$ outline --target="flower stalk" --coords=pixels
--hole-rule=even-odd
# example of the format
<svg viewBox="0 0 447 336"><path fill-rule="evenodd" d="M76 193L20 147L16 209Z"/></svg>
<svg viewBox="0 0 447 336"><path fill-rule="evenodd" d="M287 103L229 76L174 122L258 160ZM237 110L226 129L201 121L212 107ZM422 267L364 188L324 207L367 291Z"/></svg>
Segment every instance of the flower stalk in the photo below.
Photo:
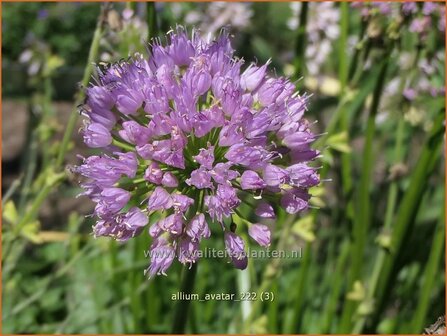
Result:
<svg viewBox="0 0 447 336"><path fill-rule="evenodd" d="M191 300L179 300L177 303L174 314L174 318L171 332L174 334L184 334L187 322L190 306ZM182 273L182 279L180 287L180 292L186 295L191 294L194 289L194 284L196 276L197 270L197 264L194 264L190 267L184 265Z"/></svg>
<svg viewBox="0 0 447 336"><path fill-rule="evenodd" d="M309 4L306 0L300 4L302 4L300 13L299 18L299 25L297 29L296 43L295 50L295 78L298 79L302 76L304 70L305 62L306 35L307 18L308 16Z"/></svg>
<svg viewBox="0 0 447 336"><path fill-rule="evenodd" d="M354 220L353 229L352 262L352 268L348 280L348 288L352 287L355 281L359 280L362 272L363 255L367 239L368 230L370 221L370 198L369 189L373 165L373 142L375 131L375 121L384 85L389 63L388 55L382 63L378 80L376 83L369 115L367 119L366 133L365 135L366 139L363 151L364 154L362 159L363 165L362 173L359 185L357 209L357 215ZM355 301L350 300L346 300L342 316L342 323L340 327L340 332L347 332L351 329L352 319L352 315L357 305Z"/></svg>

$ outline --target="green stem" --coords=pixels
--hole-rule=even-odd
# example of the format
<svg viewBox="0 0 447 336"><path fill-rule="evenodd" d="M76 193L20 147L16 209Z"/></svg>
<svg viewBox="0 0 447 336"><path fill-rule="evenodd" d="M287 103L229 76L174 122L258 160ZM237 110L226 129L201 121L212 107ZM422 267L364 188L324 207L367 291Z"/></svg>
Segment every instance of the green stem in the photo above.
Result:
<svg viewBox="0 0 447 336"><path fill-rule="evenodd" d="M178 300L176 306L174 314L174 321L172 327L172 334L180 334L184 333L188 317L188 309L190 304L190 300ZM185 264L182 273L182 279L180 287L180 292L187 294L191 294L193 290L194 284L195 279L197 271L197 263L193 263L189 270ZM190 209L188 213L188 217L191 218L196 215L198 210L203 211L203 207L204 191L200 190L197 201L194 203L194 207Z"/></svg>
<svg viewBox="0 0 447 336"><path fill-rule="evenodd" d="M237 287L239 292L242 293L249 292L252 287L252 283L250 273L250 268L253 266L250 262L245 270L241 270L237 272ZM241 303L242 321L243 325L245 321L250 315L252 307L252 301L242 301ZM241 238L247 241L247 235L241 231ZM243 330L248 333L253 332L253 330Z"/></svg>
<svg viewBox="0 0 447 336"><path fill-rule="evenodd" d="M135 148L128 144L124 143L124 142L114 138L112 141L112 145L113 145L127 151L134 151Z"/></svg>
<svg viewBox="0 0 447 336"><path fill-rule="evenodd" d="M350 64L348 77L351 79L354 77L356 70L358 66L358 62L360 54L360 50L362 50L357 46L356 45L352 60ZM365 21L362 21L361 28L359 34L359 43L362 43L366 29L367 25Z"/></svg>
<svg viewBox="0 0 447 336"><path fill-rule="evenodd" d="M359 110L364 103L368 96L373 90L376 85L378 78L379 71L379 67L377 64L376 67L372 69L371 75L370 75L359 89L355 93L355 97L351 100L348 96L353 95L345 91L345 95L339 99L339 101L335 111L332 115L330 120L328 124L325 128L326 134L321 137L315 142L314 147L317 148L321 148L326 145L328 138L336 132L340 121L343 115L346 115L349 120L355 111Z"/></svg>
<svg viewBox="0 0 447 336"><path fill-rule="evenodd" d="M343 2L340 4L341 14L341 23L340 21L341 28L341 32L339 42L339 67L338 72L341 88L341 96L343 95L345 90L348 78L348 63L347 50L348 52L347 44L347 40L349 28L349 5L347 2Z"/></svg>
<svg viewBox="0 0 447 336"><path fill-rule="evenodd" d="M84 88L88 86L92 73L92 64L96 61L99 49L100 40L103 33L104 26L108 9L108 4L103 4L101 12L99 17L97 23L90 48L86 68L85 66L83 77L81 83L81 87ZM78 116L78 107L83 101L85 97L85 93L82 89L78 94L68 122L66 128L59 150L56 161L56 167L60 167L63 163L76 123Z"/></svg>
<svg viewBox="0 0 447 336"><path fill-rule="evenodd" d="M24 160L24 167L25 173L21 189L21 193L18 207L19 213L24 213L26 209L25 209L28 199L30 193L31 187L37 164L38 149L37 138L37 129L30 131L31 133L26 156ZM30 127L35 127L33 120L36 118L32 116L32 113L30 113Z"/></svg>
<svg viewBox="0 0 447 336"><path fill-rule="evenodd" d="M157 31L157 19L155 6L155 2L147 2L147 13L148 33L148 39L149 41L153 38L157 36L158 32Z"/></svg>
<svg viewBox="0 0 447 336"><path fill-rule="evenodd" d="M335 274L333 274L333 281L331 284L331 291L329 297L328 302L325 307L323 314L323 328L322 333L330 333L333 317L335 315L338 302L341 290L345 280L344 276L346 267L346 261L349 255L349 250L350 244L346 239L342 245L341 249L336 265Z"/></svg>
<svg viewBox="0 0 447 336"><path fill-rule="evenodd" d="M383 265L387 252L385 249L380 249L375 259L371 279L368 285L368 291L366 297L366 301L373 302L374 297L380 277ZM398 183L395 179L390 186L385 214L385 219L383 229L384 234L391 229L395 213L396 203L397 205L398 187ZM398 116L399 119L396 134L396 140L393 157L394 159L394 165L402 161L404 157L403 145L405 136L405 121L402 115ZM367 321L367 315L364 315L359 318L354 326L353 333L361 333ZM416 56L413 65L413 69L408 76L408 80L412 79L417 71L417 65L420 55L420 50L417 50ZM405 88L406 82L405 77L400 82L399 92L403 92Z"/></svg>
<svg viewBox="0 0 447 336"><path fill-rule="evenodd" d="M30 209L22 218L16 226L14 226L14 231L15 235L19 234L23 226L29 222L35 219L37 215L41 205L46 198L49 193L54 187L56 185L66 176L62 173L50 177L48 182L46 184L41 190L36 197Z"/></svg>
<svg viewBox="0 0 447 336"><path fill-rule="evenodd" d="M349 27L349 13L348 8L349 4L344 1L341 5L341 30L339 56L339 75L341 86L340 97L339 99L341 102L346 94L346 89L348 78L348 67L347 62L348 58L346 54L347 49L347 38ZM353 187L351 159L351 153L341 153L341 168L342 188L346 205L347 220L352 220L354 211L352 202L350 196ZM345 107L342 110L340 120L341 132L345 132L347 137L347 141L349 144L349 117Z"/></svg>
<svg viewBox="0 0 447 336"><path fill-rule="evenodd" d="M308 9L309 3L307 2L301 2L301 9L299 19L299 25L297 31L295 51L295 79L299 79L302 76L305 63L306 34L306 30L308 13Z"/></svg>
<svg viewBox="0 0 447 336"><path fill-rule="evenodd" d="M42 112L41 123L45 126L49 124L50 117L54 115L52 108L52 101L53 91L52 86L51 77L47 75L44 79L44 92L43 97ZM48 130L45 130L41 136L41 144L42 148L47 148L49 145L49 139ZM50 161L50 155L49 151L43 151L43 169L47 168Z"/></svg>
<svg viewBox="0 0 447 336"><path fill-rule="evenodd" d="M365 135L366 139L363 151L362 166L362 172L359 184L357 211L353 226L353 241L351 259L352 257L352 266L348 281L348 288L351 289L355 281L360 280L364 258L364 253L370 220L370 208L371 204L370 197L370 186L372 170L374 165L373 148L375 129L375 120L383 90L388 66L389 57L385 53L385 59L382 63L378 80L374 92L370 112L367 121L366 133ZM342 316L342 321L339 332L346 333L350 331L353 320L353 316L357 303L351 300L347 300L345 304Z"/></svg>
<svg viewBox="0 0 447 336"><path fill-rule="evenodd" d="M190 300L178 300L174 315L174 320L172 330L172 334L184 334L188 315ZM194 285L195 278L197 271L197 265L195 262L189 270L187 266L184 267L183 272L182 280L180 288L181 292L187 295L192 293Z"/></svg>
<svg viewBox="0 0 447 336"><path fill-rule="evenodd" d="M305 300L305 289L307 282L309 271L311 264L312 246L309 241L304 248L304 254L302 263L299 270L297 279L296 284L296 289L295 289L297 296L295 299L295 304L293 316L294 316L294 322L292 333L300 333L301 324L302 320L302 311L304 304Z"/></svg>
<svg viewBox="0 0 447 336"><path fill-rule="evenodd" d="M384 299L391 288L397 275L396 262L402 250L403 242L408 239L408 235L412 232L412 228L427 184L426 181L433 171L440 156L444 133L444 110L441 110L435 119L434 124L427 141L420 155L410 180L410 184L402 200L395 219L391 240L390 252L386 256L381 270L375 298L376 298L377 308L372 320L372 325L377 325L378 319L380 315L384 310Z"/></svg>
<svg viewBox="0 0 447 336"><path fill-rule="evenodd" d="M368 286L368 292L365 300L372 302L379 280L381 271L387 252L385 249L381 249L375 259L375 261L370 282ZM384 231L389 230L391 227L393 219L397 200L398 188L397 181L393 181L390 187L387 202L384 226L383 227ZM396 141L394 158L396 163L400 161L403 155L402 146L404 138L404 130L405 120L401 117L399 120L396 136ZM354 327L353 333L357 334L362 332L367 319L366 315L359 317Z"/></svg>
<svg viewBox="0 0 447 336"><path fill-rule="evenodd" d="M3 196L1 202L3 208L4 206L14 194L21 184L24 177L20 176L18 178L14 180L6 192Z"/></svg>
<svg viewBox="0 0 447 336"><path fill-rule="evenodd" d="M411 320L412 322L412 327L410 332L418 333L423 331L423 328L426 324L425 320L427 315L428 310L435 280L439 273L438 273L440 262L444 252L445 236L445 229L444 225L445 221L445 208L443 208L443 212L436 231L435 231L430 253L429 258L424 271L424 277L415 314Z"/></svg>
<svg viewBox="0 0 447 336"><path fill-rule="evenodd" d="M262 277L262 282L257 288L257 293L261 293L267 291L270 287L274 279L279 275L280 271L280 266L281 258L274 258L267 266ZM278 241L277 248L279 250L284 250L285 245L287 239L290 235L291 228L294 221L294 217L289 216L281 228L281 235ZM257 300L253 302L249 316L245 319L244 324L243 330L246 331L250 330L250 326L262 304L262 300ZM279 218L277 222L280 222Z"/></svg>

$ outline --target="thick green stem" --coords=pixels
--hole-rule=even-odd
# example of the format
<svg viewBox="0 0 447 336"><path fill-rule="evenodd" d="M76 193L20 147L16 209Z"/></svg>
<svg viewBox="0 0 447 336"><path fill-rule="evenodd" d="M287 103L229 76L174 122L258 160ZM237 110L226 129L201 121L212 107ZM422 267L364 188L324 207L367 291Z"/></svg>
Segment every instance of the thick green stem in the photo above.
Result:
<svg viewBox="0 0 447 336"><path fill-rule="evenodd" d="M174 320L172 330L172 334L184 334L189 310L190 300L178 300L174 315ZM195 262L189 270L186 265L183 270L182 280L180 288L180 293L187 295L192 293L194 286L195 277L197 272L197 265Z"/></svg>

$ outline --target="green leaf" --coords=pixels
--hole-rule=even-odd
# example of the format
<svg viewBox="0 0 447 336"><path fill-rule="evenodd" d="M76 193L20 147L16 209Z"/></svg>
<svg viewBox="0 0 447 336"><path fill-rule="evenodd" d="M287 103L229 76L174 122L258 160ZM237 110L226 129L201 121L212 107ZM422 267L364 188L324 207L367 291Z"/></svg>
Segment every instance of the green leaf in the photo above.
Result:
<svg viewBox="0 0 447 336"><path fill-rule="evenodd" d="M40 222L36 220L28 223L23 226L20 232L21 235L25 238L33 243L38 244L42 243L43 241L41 237L39 236L40 226Z"/></svg>
<svg viewBox="0 0 447 336"><path fill-rule="evenodd" d="M353 285L353 289L349 292L347 294L347 296L346 296L348 300L357 301L361 301L365 298L366 292L364 287L362 283L361 282L357 280L358 281L355 281Z"/></svg>
<svg viewBox="0 0 447 336"><path fill-rule="evenodd" d="M375 308L373 300L365 300L359 305L357 309L357 313L361 316L367 316L374 312L374 308Z"/></svg>
<svg viewBox="0 0 447 336"><path fill-rule="evenodd" d="M391 246L391 233L387 232L382 232L377 236L376 240L375 240L377 244L387 250L389 250Z"/></svg>
<svg viewBox="0 0 447 336"><path fill-rule="evenodd" d="M351 152L351 148L348 143L348 136L346 131L345 131L333 135L328 138L327 143L333 149L343 153L349 153Z"/></svg>
<svg viewBox="0 0 447 336"><path fill-rule="evenodd" d="M18 215L17 210L13 201L9 200L5 205L3 211L3 217L6 221L12 225L15 225L18 221Z"/></svg>
<svg viewBox="0 0 447 336"><path fill-rule="evenodd" d="M313 242L315 239L315 234L313 230L314 224L313 216L308 215L298 220L292 227L292 232L296 234L306 241L309 242Z"/></svg>

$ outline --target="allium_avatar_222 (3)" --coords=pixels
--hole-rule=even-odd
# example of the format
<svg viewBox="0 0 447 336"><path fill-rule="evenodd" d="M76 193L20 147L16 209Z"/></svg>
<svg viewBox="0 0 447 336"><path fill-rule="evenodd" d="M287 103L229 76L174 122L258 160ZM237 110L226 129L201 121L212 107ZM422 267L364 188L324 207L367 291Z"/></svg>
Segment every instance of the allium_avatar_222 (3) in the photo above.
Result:
<svg viewBox="0 0 447 336"><path fill-rule="evenodd" d="M254 214L260 218L276 218L275 209L282 208L288 213L295 214L309 207L309 188L319 183L319 174L308 164L320 154L310 147L316 136L311 132L309 123L303 116L307 107L307 96L298 94L294 85L289 79L273 76L268 73L269 62L260 66L252 63L242 71L243 60L235 58L229 35L224 29L216 38L204 39L195 29L190 34L180 26L167 34L165 45L158 39L154 39L149 46L149 58L137 54L129 59L100 68L93 84L86 89L86 100L81 109L86 118L82 134L86 145L100 150L101 154L85 158L73 169L82 176L83 193L96 203L94 211L97 221L93 228L94 237L105 236L124 242L147 230L152 238L150 249L151 261L145 272L149 275L165 274L176 257L181 263L190 265L197 261L200 241L211 236L211 224L221 229L225 247L235 268L244 269L247 265L245 242L232 225L232 217L244 199L254 207ZM271 239L270 226L244 221L248 226L248 235L261 246L269 246Z"/></svg>

